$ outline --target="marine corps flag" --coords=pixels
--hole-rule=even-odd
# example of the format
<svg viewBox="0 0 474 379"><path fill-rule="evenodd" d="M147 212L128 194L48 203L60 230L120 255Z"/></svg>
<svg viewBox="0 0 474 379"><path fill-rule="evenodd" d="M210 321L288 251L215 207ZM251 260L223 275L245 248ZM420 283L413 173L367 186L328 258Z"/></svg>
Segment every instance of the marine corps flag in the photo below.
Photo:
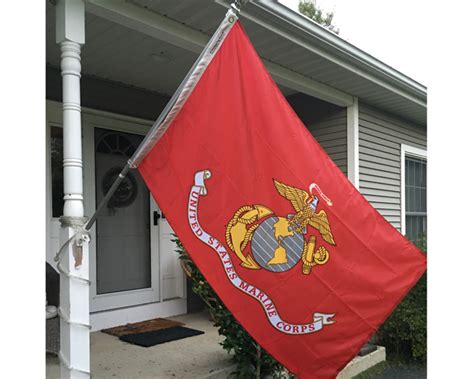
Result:
<svg viewBox="0 0 474 379"><path fill-rule="evenodd" d="M266 70L234 14L230 12L206 47L175 103L162 123L151 131L147 144L136 156L138 168L157 202L195 263L233 315L260 345L299 378L333 378L357 353L425 271L426 257L407 240L376 211L353 186L320 146L294 112Z"/></svg>

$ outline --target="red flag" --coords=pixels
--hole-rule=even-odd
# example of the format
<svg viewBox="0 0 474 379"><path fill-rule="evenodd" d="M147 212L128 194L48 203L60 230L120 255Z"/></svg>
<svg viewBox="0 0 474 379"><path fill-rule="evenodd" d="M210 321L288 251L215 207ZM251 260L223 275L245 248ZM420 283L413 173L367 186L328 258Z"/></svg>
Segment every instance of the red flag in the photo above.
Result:
<svg viewBox="0 0 474 379"><path fill-rule="evenodd" d="M426 258L375 210L352 185L319 145L296 115L267 72L239 23L235 23L210 49L213 57L180 104L176 106L162 128L160 138L138 167L153 195L195 263L233 315L261 346L299 378L332 378L352 359L425 271Z"/></svg>

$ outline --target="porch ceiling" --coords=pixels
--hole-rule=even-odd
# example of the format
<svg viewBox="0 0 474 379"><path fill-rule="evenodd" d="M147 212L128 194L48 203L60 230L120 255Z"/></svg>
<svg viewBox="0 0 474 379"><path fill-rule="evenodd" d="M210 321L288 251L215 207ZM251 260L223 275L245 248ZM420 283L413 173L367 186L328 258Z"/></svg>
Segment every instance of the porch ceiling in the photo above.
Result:
<svg viewBox="0 0 474 379"><path fill-rule="evenodd" d="M92 76L158 92L167 95L171 95L184 77L196 58L196 53L175 46L118 24L86 12L85 38L86 42L82 49L81 55L82 73ZM56 67L60 67L60 50L55 41L55 8L48 2L47 12L46 47L47 64Z"/></svg>
<svg viewBox="0 0 474 379"><path fill-rule="evenodd" d="M157 92L168 96L172 95L198 56L196 52L181 48L161 40L139 32L86 11L85 24L85 38L86 42L81 51L81 62L83 74ZM46 53L47 65L60 68L60 50L55 41L55 8L48 0L46 18ZM283 85L278 85L286 96L298 92ZM221 18L224 9L218 5Z"/></svg>
<svg viewBox="0 0 474 379"><path fill-rule="evenodd" d="M82 57L83 73L171 95L177 87L197 56L201 44L209 38L223 17L225 9L214 0L191 0L184 1L166 0L114 0L86 0L86 43L83 48ZM257 51L272 74L287 95L297 91L305 93L305 80L322 86L341 96L357 96L361 101L422 125L426 125L426 88L413 81L413 88L422 88L418 92L408 93L394 81L395 85L386 85L375 76L366 75L362 70L354 69L340 58L340 52L322 45L313 38L302 40L287 37L295 33L276 14L271 14L257 3L245 5L241 20ZM176 43L172 38L160 38L160 34L152 36L132 27L126 27L113 21L103 9L122 5L144 11L152 17L159 17L183 28L184 34L193 37ZM54 8L48 1L46 44L47 62L53 66L59 67L60 53L55 41ZM291 80L282 80L281 72L294 74ZM299 80L298 84L291 82L295 78ZM264 5L270 2L262 1ZM402 74L394 72L403 78Z"/></svg>

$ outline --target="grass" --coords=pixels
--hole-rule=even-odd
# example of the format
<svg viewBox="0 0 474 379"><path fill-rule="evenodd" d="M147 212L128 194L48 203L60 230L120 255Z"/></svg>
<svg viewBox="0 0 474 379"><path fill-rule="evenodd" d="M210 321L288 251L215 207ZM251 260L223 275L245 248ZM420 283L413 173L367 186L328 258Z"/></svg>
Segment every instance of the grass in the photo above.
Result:
<svg viewBox="0 0 474 379"><path fill-rule="evenodd" d="M409 378L426 378L426 367L424 364L416 363L411 362L411 363L396 361L389 361L391 360L381 362L356 376L352 379L370 379L377 378L381 377L386 378L390 377L394 375L398 378L404 377Z"/></svg>

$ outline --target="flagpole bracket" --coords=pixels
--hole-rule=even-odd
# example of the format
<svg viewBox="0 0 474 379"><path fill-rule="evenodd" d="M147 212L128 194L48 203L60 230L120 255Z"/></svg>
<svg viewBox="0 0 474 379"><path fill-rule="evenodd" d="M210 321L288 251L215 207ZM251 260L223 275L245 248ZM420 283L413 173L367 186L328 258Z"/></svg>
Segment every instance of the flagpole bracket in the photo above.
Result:
<svg viewBox="0 0 474 379"><path fill-rule="evenodd" d="M242 7L243 6L249 1L247 0L235 0L231 3L230 7L237 13L237 16L240 12Z"/></svg>
<svg viewBox="0 0 474 379"><path fill-rule="evenodd" d="M76 247L82 250L82 246L86 243L90 242L90 236L89 232L85 228L86 222L88 221L88 217L61 216L59 220L62 227L69 227L73 229L74 233L60 248L54 257L54 261L60 263L60 256L63 251L71 244Z"/></svg>
<svg viewBox="0 0 474 379"><path fill-rule="evenodd" d="M127 163L129 167L129 168L134 169L136 169L138 166L131 160L133 159L128 159Z"/></svg>

